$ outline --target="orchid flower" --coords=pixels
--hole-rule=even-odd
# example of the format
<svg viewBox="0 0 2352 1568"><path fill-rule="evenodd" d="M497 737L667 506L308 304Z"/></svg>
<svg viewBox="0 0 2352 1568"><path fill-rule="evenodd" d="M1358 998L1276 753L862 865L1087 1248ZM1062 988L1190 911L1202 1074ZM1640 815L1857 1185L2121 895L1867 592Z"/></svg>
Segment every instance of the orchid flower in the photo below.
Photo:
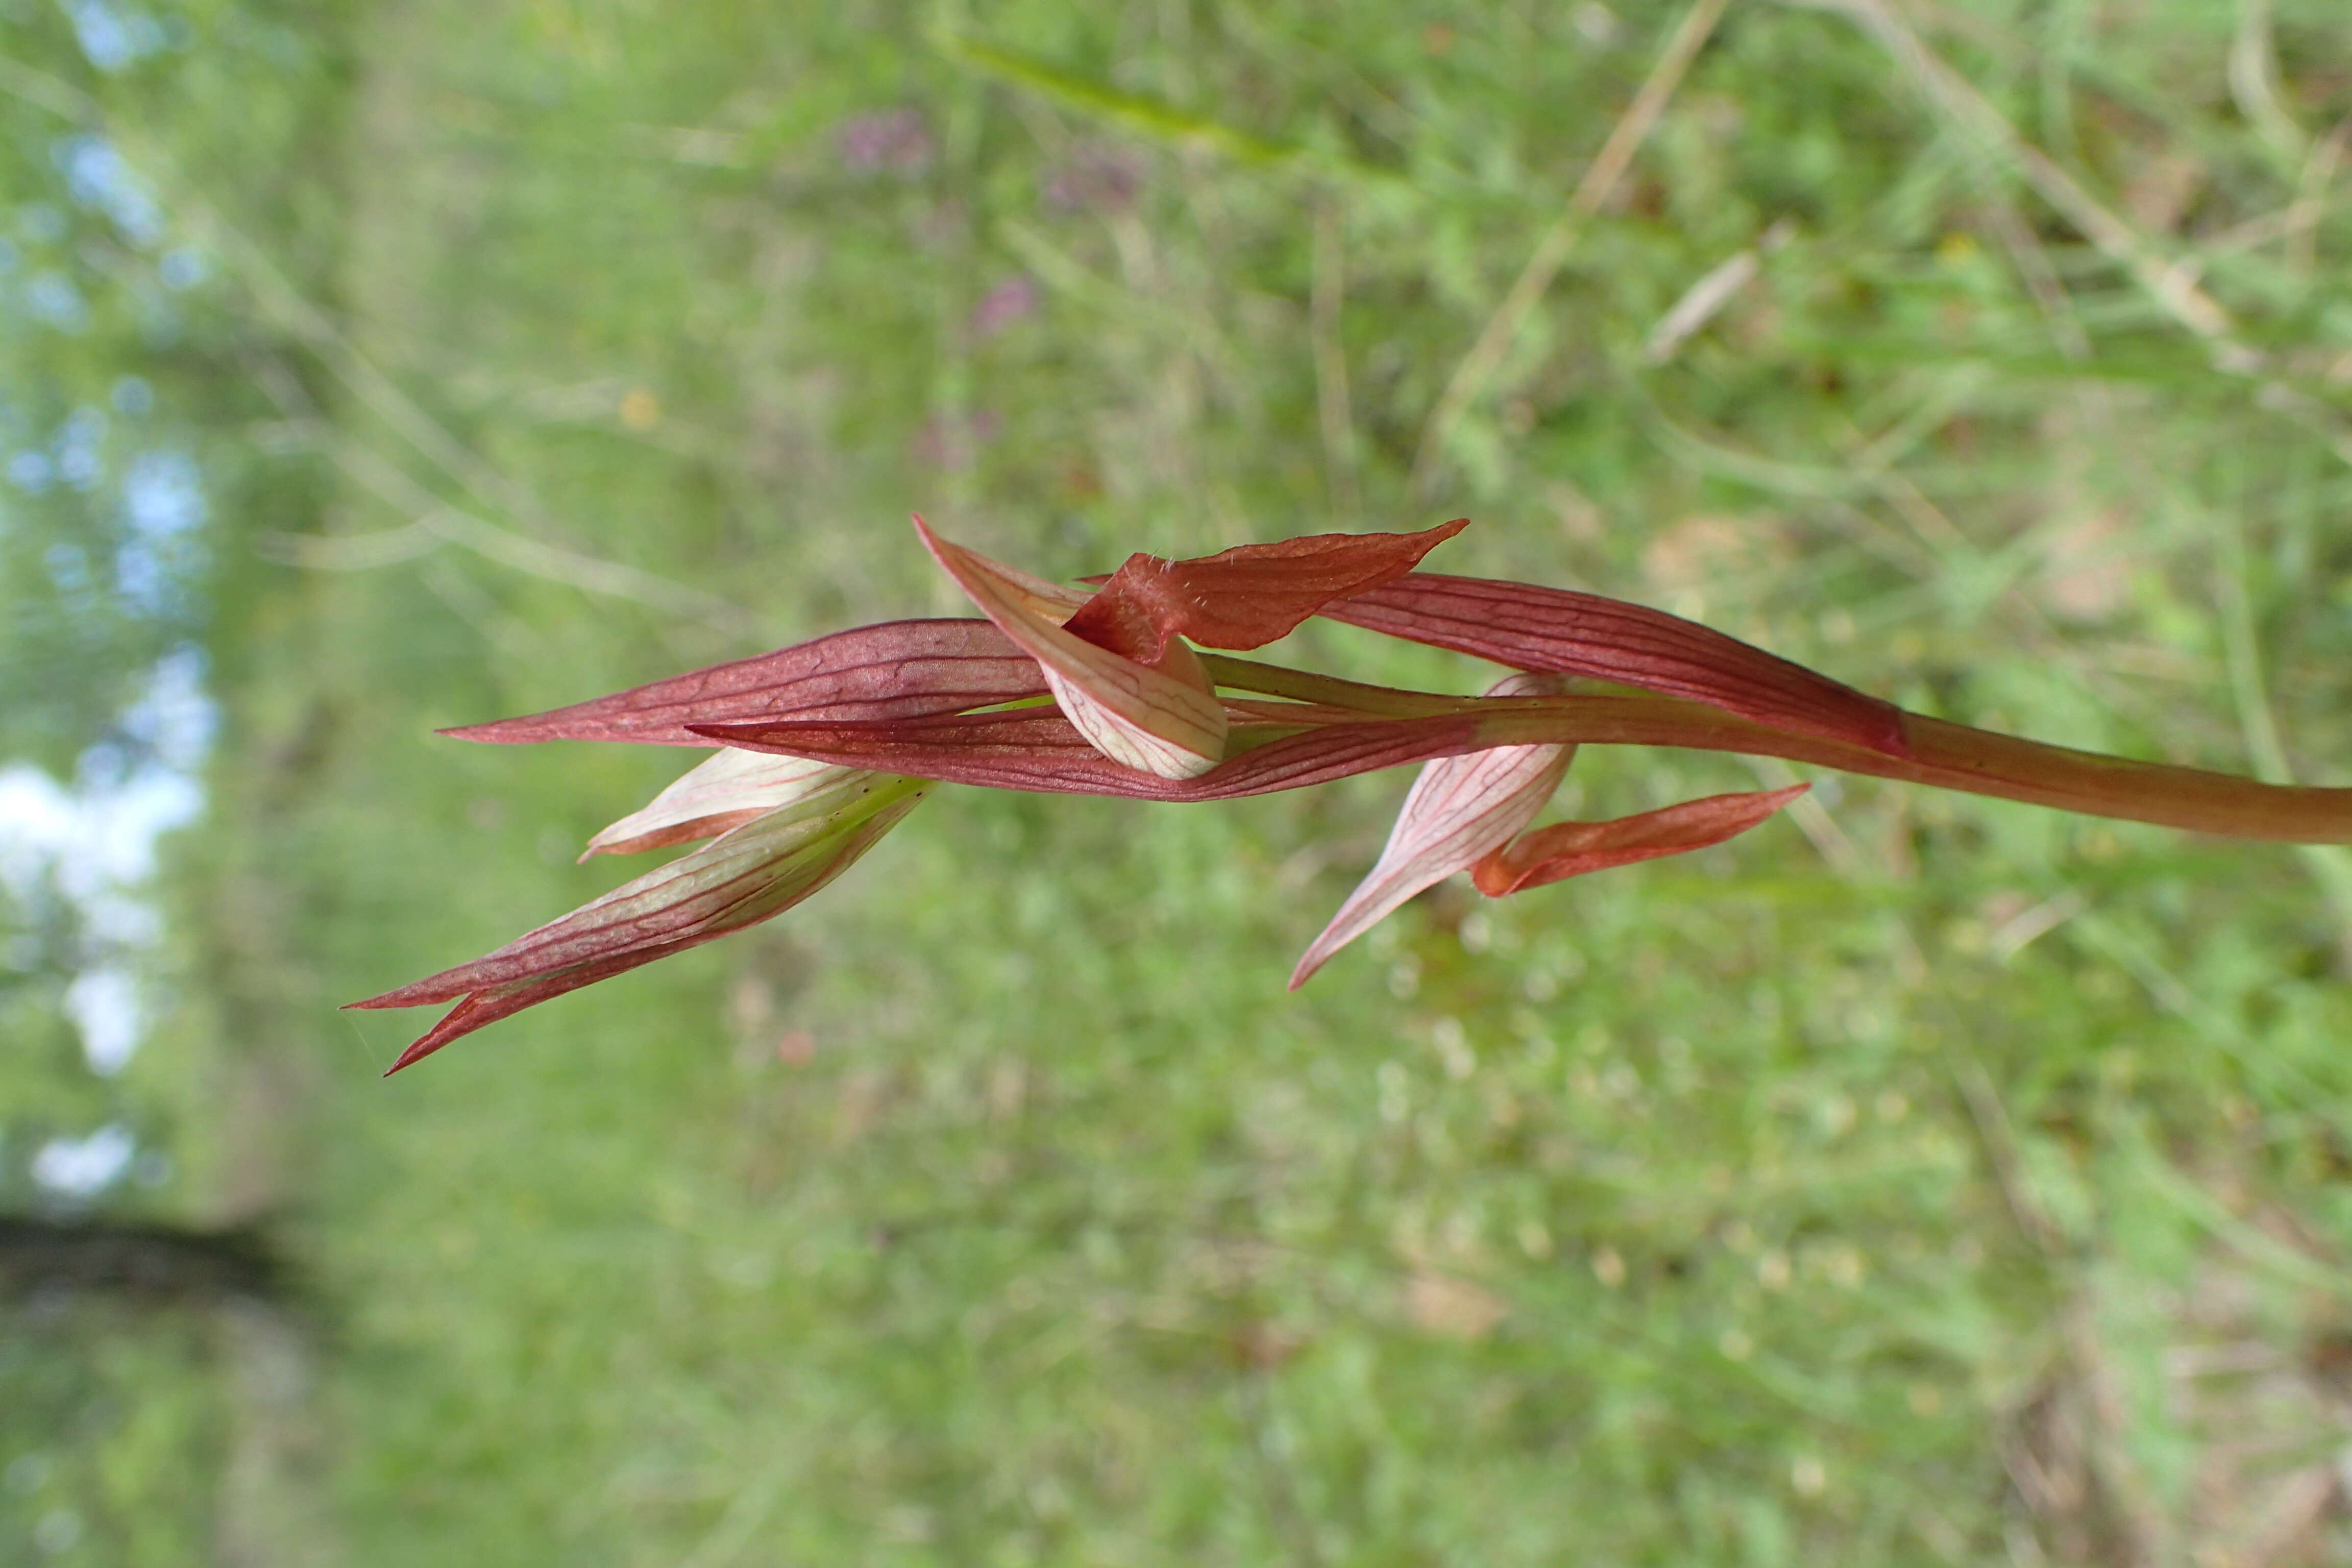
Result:
<svg viewBox="0 0 2352 1568"><path fill-rule="evenodd" d="M1299 960L1288 985L1295 991L1342 947L1423 890L1502 851L1545 806L1560 784L1577 748L1571 744L1507 745L1425 763L1407 796L1377 863ZM1555 695L1562 685L1555 677L1515 673L1490 688L1487 696Z"/></svg>
<svg viewBox="0 0 2352 1568"><path fill-rule="evenodd" d="M1410 533L1307 536L1178 562L1140 554L1082 589L1047 582L943 539L916 519L920 542L986 618L898 621L867 626L549 712L445 731L477 742L611 741L718 749L646 806L594 836L589 855L711 842L483 958L351 1006L457 1005L394 1062L394 1071L497 1017L777 915L829 883L940 783L1178 802L1229 800L1417 763L1423 767L1378 863L1299 961L1292 987L1416 892L1465 869L1480 893L1499 898L1593 871L1717 844L1764 822L1809 787L1717 795L1613 820L1533 826L1580 744L1649 744L1744 753L2211 834L2287 842L2352 843L2352 789L2292 786L2069 750L1917 715L1693 622L1630 603L1533 584L1423 574L1420 561L1465 521ZM1475 699L1390 689L1231 657L1274 641L1314 616L1490 660L1517 671Z"/></svg>
<svg viewBox="0 0 2352 1568"><path fill-rule="evenodd" d="M711 843L470 963L351 1006L399 1007L456 1000L457 1005L394 1062L394 1071L475 1028L544 1000L769 919L828 884L898 822L931 787L921 781L826 766L814 789L723 834Z"/></svg>

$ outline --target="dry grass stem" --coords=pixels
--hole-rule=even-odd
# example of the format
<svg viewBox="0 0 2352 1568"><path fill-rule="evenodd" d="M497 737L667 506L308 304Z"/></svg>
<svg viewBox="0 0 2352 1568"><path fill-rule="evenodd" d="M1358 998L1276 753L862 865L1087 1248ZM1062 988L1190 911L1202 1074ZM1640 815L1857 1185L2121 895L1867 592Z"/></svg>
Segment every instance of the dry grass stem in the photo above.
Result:
<svg viewBox="0 0 2352 1568"><path fill-rule="evenodd" d="M1785 0L1790 4L1842 13L1877 38L1908 72L1932 104L2004 162L2095 247L2122 268L2168 316L2208 344L2212 366L2227 374L2255 380L2258 405L2294 419L2322 437L2339 459L2352 466L2352 432L2331 409L2285 383L2267 376L2271 358L2237 337L2228 311L2200 286L2195 258L2172 256L2109 209L2042 151L2024 139L1994 107L1880 0Z"/></svg>
<svg viewBox="0 0 2352 1568"><path fill-rule="evenodd" d="M1589 220L1607 203L1691 64L1719 22L1729 0L1696 0L1671 36L1650 73L1580 182L1562 214L1541 237L1516 280L1454 372L1425 424L1415 458L1412 488L1416 496L1430 495L1452 430L1486 389L1513 343L1517 331L1549 287Z"/></svg>
<svg viewBox="0 0 2352 1568"><path fill-rule="evenodd" d="M1762 257L1784 244L1794 229L1785 218L1771 225L1754 246L1735 253L1694 282L1655 324L1644 342L1643 358L1654 366L1671 360L1683 342L1705 328L1733 299L1760 275Z"/></svg>
<svg viewBox="0 0 2352 1568"><path fill-rule="evenodd" d="M1996 155L2104 254L2122 267L2181 325L2215 346L2216 363L2239 374L2258 367L2261 356L2231 337L2232 324L2226 310L2197 284L2193 263L2168 256L2023 137L1974 87L1945 62L1881 0L1793 0L1799 4L1843 14L1881 42L1940 111Z"/></svg>
<svg viewBox="0 0 2352 1568"><path fill-rule="evenodd" d="M1327 197L1318 206L1315 220L1310 325L1317 384L1318 409L1334 526L1343 531L1351 528L1362 511L1356 468L1348 368L1340 330L1345 287L1344 218L1335 197Z"/></svg>
<svg viewBox="0 0 2352 1568"><path fill-rule="evenodd" d="M2298 220L2288 234L2288 266L2299 277L2309 278L2315 264L2316 235L2326 207L2326 199L2340 169L2348 144L2352 144L2352 118L2346 118L2313 144L2298 177L2296 200L2292 209Z"/></svg>
<svg viewBox="0 0 2352 1568"><path fill-rule="evenodd" d="M2239 0L2239 21L2229 57L2227 74L2232 100L2257 133L2283 158L2301 162L2309 153L2309 138L2283 105L2270 0Z"/></svg>

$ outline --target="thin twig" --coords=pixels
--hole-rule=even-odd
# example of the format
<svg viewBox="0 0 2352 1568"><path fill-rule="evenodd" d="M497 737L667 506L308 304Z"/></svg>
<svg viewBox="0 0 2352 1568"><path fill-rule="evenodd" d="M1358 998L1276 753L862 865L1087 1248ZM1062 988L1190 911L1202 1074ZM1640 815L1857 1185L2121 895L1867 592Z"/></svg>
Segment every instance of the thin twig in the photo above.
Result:
<svg viewBox="0 0 2352 1568"><path fill-rule="evenodd" d="M269 531L259 535L254 542L255 554L274 563L326 572L356 572L374 570L419 559L449 542L445 537L415 521L360 534L334 535Z"/></svg>
<svg viewBox="0 0 2352 1568"><path fill-rule="evenodd" d="M1794 4L1842 13L1876 38L1914 79L1933 104L1981 141L2097 248L2126 269L2167 312L2198 336L2208 341L2242 373L2259 363L2258 354L2232 339L2229 313L2197 284L2192 264L2168 256L2110 210L2038 148L2028 142L2000 113L1880 0L1789 0Z"/></svg>
<svg viewBox="0 0 2352 1568"><path fill-rule="evenodd" d="M720 603L701 592L627 565L552 545L493 523L467 510L444 506L416 519L421 525L478 554L522 573L602 596L634 601L683 618L712 620L720 615Z"/></svg>
<svg viewBox="0 0 2352 1568"><path fill-rule="evenodd" d="M2091 343L2053 264L2028 225L2011 205L1995 197L1984 204L1984 217L2010 254L2028 290L2044 318L2063 357L2078 363L2091 358Z"/></svg>
<svg viewBox="0 0 2352 1568"><path fill-rule="evenodd" d="M66 83L0 55L0 89L78 123L102 130L127 159L161 174L175 213L215 250L231 259L266 316L310 349L349 392L456 483L492 508L543 522L543 514L529 491L475 454L412 399L282 272L269 254L211 205L179 173L163 150L109 121L97 102ZM626 597L746 637L759 636L760 619L733 603L637 570L545 543L435 501L430 517L411 506L415 520L492 559L593 593Z"/></svg>
<svg viewBox="0 0 2352 1568"><path fill-rule="evenodd" d="M1756 248L1746 247L1701 276L1657 321L1644 342L1643 359L1652 365L1662 364L1672 359L1681 344L1702 329L1735 297L1760 274L1760 258Z"/></svg>
<svg viewBox="0 0 2352 1568"><path fill-rule="evenodd" d="M2271 358L2236 336L2229 312L2199 285L2196 260L2171 255L2114 213L2039 148L2027 142L1974 87L1934 53L1882 0L1782 0L1785 4L1842 14L1877 39L1910 75L1931 103L1957 124L1973 134L2109 259L2122 267L2160 309L2207 345L2211 364L2222 373L2255 381L2258 405L2296 420L2323 439L2340 460L2352 465L2352 433L2328 407L2268 374Z"/></svg>
<svg viewBox="0 0 2352 1568"><path fill-rule="evenodd" d="M1338 198L1327 195L1318 206L1314 231L1310 322L1319 419L1331 509L1336 525L1343 530L1355 526L1362 512L1356 471L1349 377L1340 325L1345 283L1345 236Z"/></svg>
<svg viewBox="0 0 2352 1568"><path fill-rule="evenodd" d="M1784 811L1812 846L1822 859L1840 879L1853 883L1868 879L1869 873L1862 853L1813 792L1792 800ZM1780 759L1750 757L1743 759L1760 782L1771 789L1784 788L1801 781L1794 770Z"/></svg>
<svg viewBox="0 0 2352 1568"><path fill-rule="evenodd" d="M2233 699L2248 755L2257 777L2273 784L2295 782L2268 694L2256 628L2243 530L2234 515L2224 516L2220 524L2221 618L2224 646ZM2337 926L2337 964L2342 971L2352 973L2352 858L2339 848L2306 845L2297 849L2335 913Z"/></svg>
<svg viewBox="0 0 2352 1568"><path fill-rule="evenodd" d="M2309 138L2282 103L2270 0L2239 0L2239 23L2230 52L2227 75L2233 102L2265 142L2282 158L2301 162L2307 154Z"/></svg>
<svg viewBox="0 0 2352 1568"><path fill-rule="evenodd" d="M1753 246L1743 248L1712 268L1693 283L1659 320L1646 338L1643 355L1654 366L1668 362L1685 341L1706 327L1725 306L1760 275L1762 257L1781 247L1793 232L1793 226L1785 217L1773 223Z"/></svg>
<svg viewBox="0 0 2352 1568"><path fill-rule="evenodd" d="M1423 498L1429 493L1454 429L1487 386L1525 321L1551 284L1589 220L1607 203L1696 56L1712 34L1729 0L1696 0L1671 37L1643 85L1587 170L1562 213L1539 239L1520 273L1449 379L1425 426L1414 462L1413 490Z"/></svg>
<svg viewBox="0 0 2352 1568"><path fill-rule="evenodd" d="M2088 900L2078 889L2069 889L2038 902L2001 923L1988 938L1986 952L1996 963L2006 965L2031 944L2088 909Z"/></svg>
<svg viewBox="0 0 2352 1568"><path fill-rule="evenodd" d="M598 595L632 601L678 617L721 623L741 611L724 600L635 568L545 543L445 501L373 448L348 437L331 435L325 444L328 454L346 477L412 521L404 526L356 536L268 533L256 542L264 558L309 569L334 571L367 570L416 559L447 542L529 575ZM315 408L287 401L299 391L291 377L257 373L257 378L289 419L320 426Z"/></svg>
<svg viewBox="0 0 2352 1568"><path fill-rule="evenodd" d="M2298 178L2297 196L2291 209L2301 219L2290 235L2287 258L2289 268L2299 277L2308 279L2315 261L2316 235L2325 213L2326 200L2352 135L2352 118L2347 118L2314 143Z"/></svg>
<svg viewBox="0 0 2352 1568"><path fill-rule="evenodd" d="M2063 1228L2045 1210L2029 1186L2011 1120L1989 1074L1974 1057L1963 1057L1954 1071L1955 1083L1974 1123L1996 1185L2021 1236L2046 1260L2063 1261L2072 1248Z"/></svg>
<svg viewBox="0 0 2352 1568"><path fill-rule="evenodd" d="M2011 1121L1991 1079L1979 1060L1968 1057L1955 1068L1954 1080L1973 1122L1994 1182L2019 1232L2065 1288L2065 1300L2056 1318L2062 1331L2064 1368L2084 1397L2084 1413L2090 1429L2083 1460L2115 1508L2122 1560L2134 1565L2166 1560L2152 1543L2162 1541L2162 1521L2148 1504L2145 1481L2130 1457L2113 1438L2125 1426L2115 1374L2099 1335L2095 1275L2084 1271L2076 1261L2082 1244L2044 1207L2032 1188ZM2020 1472L2019 1456L2010 1456L2009 1470L2021 1498L2032 1507L2040 1489Z"/></svg>

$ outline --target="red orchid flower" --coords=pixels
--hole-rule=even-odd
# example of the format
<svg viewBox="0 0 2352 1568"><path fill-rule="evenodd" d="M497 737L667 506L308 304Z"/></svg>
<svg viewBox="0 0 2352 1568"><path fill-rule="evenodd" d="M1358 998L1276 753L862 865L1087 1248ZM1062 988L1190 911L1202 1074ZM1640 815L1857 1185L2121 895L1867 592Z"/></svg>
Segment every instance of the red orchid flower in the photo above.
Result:
<svg viewBox="0 0 2352 1568"><path fill-rule="evenodd" d="M1085 590L1049 583L941 539L916 519L922 543L987 618L883 622L542 714L445 731L478 742L601 740L720 749L642 809L596 835L588 852L629 852L709 838L704 847L478 960L352 1006L458 1003L392 1071L500 1016L781 913L844 871L940 782L1165 801L1208 801L1291 789L1410 763L1423 766L1378 864L1299 962L1294 988L1349 942L1417 892L1461 870L1488 897L1721 842L1768 819L1808 786L1715 796L1614 820L1531 828L1580 744L1650 744L1740 752L2202 832L2288 842L2352 842L2352 790L2273 785L2234 776L2071 751L1916 715L1708 628L1643 606L1544 586L1420 573L1422 557L1466 524L1462 519L1412 534L1313 535L1180 562L1139 554ZM1229 657L1275 641L1314 616L1493 660L1517 671L1477 699L1401 690Z"/></svg>

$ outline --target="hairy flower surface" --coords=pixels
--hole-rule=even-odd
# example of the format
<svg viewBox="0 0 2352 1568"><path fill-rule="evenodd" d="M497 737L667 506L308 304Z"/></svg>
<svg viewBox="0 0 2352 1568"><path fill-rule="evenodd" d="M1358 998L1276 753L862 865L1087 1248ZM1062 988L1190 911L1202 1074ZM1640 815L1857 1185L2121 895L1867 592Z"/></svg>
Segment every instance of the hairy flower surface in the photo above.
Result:
<svg viewBox="0 0 2352 1568"><path fill-rule="evenodd" d="M1379 862L1300 960L1293 988L1357 935L1424 888L1465 869L1489 897L1722 842L1770 818L1808 786L1712 796L1610 821L1531 826L1580 744L1648 744L1738 752L2207 833L2290 842L2352 843L2352 790L2285 785L2054 747L1920 716L1704 626L1645 606L1538 584L1423 574L1418 563L1464 521L1415 532L1304 536L1178 562L1140 554L1084 589L1047 582L943 539L916 519L920 542L987 618L880 622L551 711L444 731L490 743L590 740L722 749L590 842L590 855L711 842L483 958L352 1006L458 1004L395 1062L394 1070L498 1017L782 913L823 887L878 841L936 783L1197 803L1291 789L1413 763L1423 765ZM1273 642L1314 616L1491 660L1517 672L1476 699L1402 690L1230 657ZM1629 689L1565 689L1569 678Z"/></svg>

